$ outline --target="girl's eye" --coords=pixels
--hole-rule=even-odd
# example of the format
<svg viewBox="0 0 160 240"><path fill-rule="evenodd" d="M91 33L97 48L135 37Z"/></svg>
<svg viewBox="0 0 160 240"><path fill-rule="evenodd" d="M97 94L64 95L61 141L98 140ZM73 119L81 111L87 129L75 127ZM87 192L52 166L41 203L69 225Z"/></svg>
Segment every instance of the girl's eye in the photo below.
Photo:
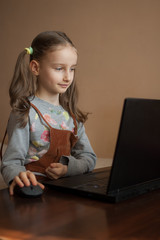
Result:
<svg viewBox="0 0 160 240"><path fill-rule="evenodd" d="M56 69L55 67L56 71L62 71L64 69L61 67L57 67ZM75 71L75 68L71 68L70 71L73 72Z"/></svg>
<svg viewBox="0 0 160 240"><path fill-rule="evenodd" d="M56 69L57 71L61 71L62 69L62 67L57 67Z"/></svg>

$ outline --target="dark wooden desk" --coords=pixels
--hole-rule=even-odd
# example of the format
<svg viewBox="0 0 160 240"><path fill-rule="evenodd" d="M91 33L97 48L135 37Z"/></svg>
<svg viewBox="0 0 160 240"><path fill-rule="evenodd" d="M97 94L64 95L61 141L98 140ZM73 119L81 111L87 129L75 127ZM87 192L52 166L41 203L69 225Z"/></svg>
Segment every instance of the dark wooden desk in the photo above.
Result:
<svg viewBox="0 0 160 240"><path fill-rule="evenodd" d="M66 194L50 189L46 189L46 191L42 198L38 199L23 199L16 196L10 197L7 189L5 189L0 191L0 239L4 239L21 240L25 239L40 240L48 240L91 239L106 240L110 239L114 240L118 239L119 240L123 239L130 240L142 239L155 240L160 239L160 190L127 201L116 204L110 204L68 194Z"/></svg>

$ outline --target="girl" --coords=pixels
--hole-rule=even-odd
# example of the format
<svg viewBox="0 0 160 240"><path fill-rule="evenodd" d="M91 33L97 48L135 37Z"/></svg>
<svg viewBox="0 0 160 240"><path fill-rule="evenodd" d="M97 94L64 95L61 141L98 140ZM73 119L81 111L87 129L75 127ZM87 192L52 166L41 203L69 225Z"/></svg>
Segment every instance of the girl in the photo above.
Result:
<svg viewBox="0 0 160 240"><path fill-rule="evenodd" d="M71 40L67 37L65 33L51 31L40 33L33 41L30 47L21 52L17 60L14 74L9 91L12 110L9 120L7 130L9 140L7 149L3 157L2 166L1 170L4 180L9 186L10 195L13 195L15 186L17 183L20 187L38 184L43 189L44 187L38 180L43 176L53 179L57 179L61 177L82 174L94 169L96 158L85 132L83 123L87 120L87 114L85 114L77 108L77 100L78 96L75 78L75 71L77 63L77 51ZM26 54L30 55L29 65L26 59Z"/></svg>

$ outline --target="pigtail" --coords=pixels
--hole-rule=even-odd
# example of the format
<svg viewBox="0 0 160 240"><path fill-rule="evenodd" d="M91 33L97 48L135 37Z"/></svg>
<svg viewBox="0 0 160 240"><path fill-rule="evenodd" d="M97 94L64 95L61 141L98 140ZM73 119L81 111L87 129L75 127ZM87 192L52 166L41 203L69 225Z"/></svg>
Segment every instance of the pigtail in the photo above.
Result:
<svg viewBox="0 0 160 240"><path fill-rule="evenodd" d="M10 104L13 110L17 116L17 120L19 124L20 127L25 127L27 123L29 114L30 104L28 98L30 96L34 95L36 90L36 85L34 77L29 68L29 59L27 62L26 55L26 50L25 50L19 54L16 64L14 73L9 90L10 100Z"/></svg>

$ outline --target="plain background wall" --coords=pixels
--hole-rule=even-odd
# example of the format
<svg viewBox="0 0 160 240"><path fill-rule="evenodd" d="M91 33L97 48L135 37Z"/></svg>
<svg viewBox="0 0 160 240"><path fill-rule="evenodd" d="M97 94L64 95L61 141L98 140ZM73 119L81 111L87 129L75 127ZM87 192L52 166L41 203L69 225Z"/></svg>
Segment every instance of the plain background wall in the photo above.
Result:
<svg viewBox="0 0 160 240"><path fill-rule="evenodd" d="M0 0L0 81L1 85L0 90L0 141L4 132L10 110L8 92L9 84L14 70L15 62L20 51L29 46L33 38L40 32L48 30L58 30L66 32L78 49L79 55L77 78L80 94L79 106L84 110L92 113L85 125L87 134L98 157L112 158L116 141L124 98L127 97L160 98L160 0Z"/></svg>

